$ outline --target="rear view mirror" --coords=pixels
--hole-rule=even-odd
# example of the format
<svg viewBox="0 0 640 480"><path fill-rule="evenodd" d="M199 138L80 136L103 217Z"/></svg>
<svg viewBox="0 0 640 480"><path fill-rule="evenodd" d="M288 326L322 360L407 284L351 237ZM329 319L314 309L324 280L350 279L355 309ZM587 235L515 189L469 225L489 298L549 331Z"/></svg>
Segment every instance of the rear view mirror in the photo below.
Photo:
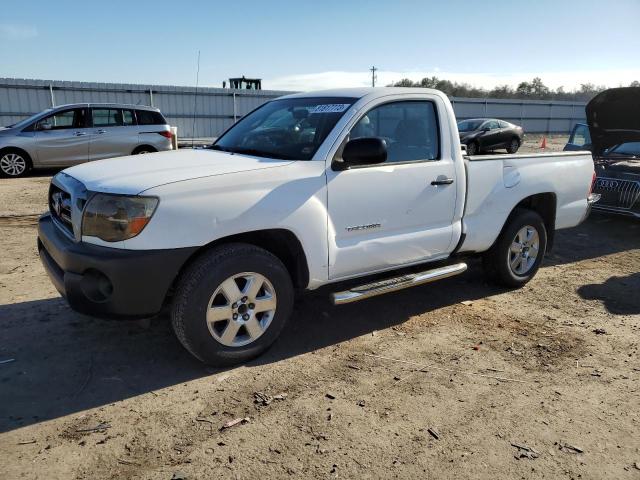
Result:
<svg viewBox="0 0 640 480"><path fill-rule="evenodd" d="M367 165L372 164L377 164L385 162L387 158L387 146L385 140L377 137L364 137L351 140L345 145L342 155L343 161L346 168L353 166Z"/></svg>

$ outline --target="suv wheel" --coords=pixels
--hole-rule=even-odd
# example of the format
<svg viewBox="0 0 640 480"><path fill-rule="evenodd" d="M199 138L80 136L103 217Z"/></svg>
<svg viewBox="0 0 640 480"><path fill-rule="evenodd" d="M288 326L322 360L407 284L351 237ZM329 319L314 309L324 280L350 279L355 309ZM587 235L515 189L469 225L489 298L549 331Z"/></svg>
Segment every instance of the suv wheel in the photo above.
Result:
<svg viewBox="0 0 640 480"><path fill-rule="evenodd" d="M226 366L250 360L263 352L276 340L290 315L293 307L294 292L289 273L279 259L263 249L247 244L230 244L216 247L195 260L179 278L171 314L173 328L182 345L195 357L208 364L218 366Z"/></svg>
<svg viewBox="0 0 640 480"><path fill-rule="evenodd" d="M543 220L537 212L524 209L517 209L511 216L495 244L483 257L483 266L488 277L496 283L509 287L521 287L531 280L538 271L546 250L547 240L547 234Z"/></svg>
<svg viewBox="0 0 640 480"><path fill-rule="evenodd" d="M31 161L26 155L21 152L13 150L6 150L0 154L0 171L2 176L11 177L20 177L26 175L31 168Z"/></svg>

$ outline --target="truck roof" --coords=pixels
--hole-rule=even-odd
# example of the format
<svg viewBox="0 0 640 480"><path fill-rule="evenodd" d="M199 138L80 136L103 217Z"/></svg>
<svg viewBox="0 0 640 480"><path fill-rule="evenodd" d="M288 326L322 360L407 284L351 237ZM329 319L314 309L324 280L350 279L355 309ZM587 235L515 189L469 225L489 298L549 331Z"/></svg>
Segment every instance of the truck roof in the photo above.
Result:
<svg viewBox="0 0 640 480"><path fill-rule="evenodd" d="M407 94L418 94L423 93L444 96L442 92L438 90L426 88L404 87L361 87L359 88L348 88L321 90L298 93L285 96L280 98L331 97L359 98L367 97L376 98L390 95Z"/></svg>

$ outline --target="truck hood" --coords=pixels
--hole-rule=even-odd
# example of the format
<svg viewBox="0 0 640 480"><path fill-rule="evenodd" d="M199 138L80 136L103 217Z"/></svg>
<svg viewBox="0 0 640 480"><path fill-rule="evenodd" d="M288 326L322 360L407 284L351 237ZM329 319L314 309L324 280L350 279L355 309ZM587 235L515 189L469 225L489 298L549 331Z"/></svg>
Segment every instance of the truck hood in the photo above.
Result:
<svg viewBox="0 0 640 480"><path fill-rule="evenodd" d="M592 99L586 106L586 115L592 141L592 150L595 155L602 155L607 149L625 142L640 141L640 87L625 87L605 90Z"/></svg>
<svg viewBox="0 0 640 480"><path fill-rule="evenodd" d="M66 169L65 173L82 182L88 190L93 191L134 195L157 186L199 178L234 173L285 166L293 162L228 153L206 149L186 149L175 151L161 152L141 155L122 157L86 163Z"/></svg>

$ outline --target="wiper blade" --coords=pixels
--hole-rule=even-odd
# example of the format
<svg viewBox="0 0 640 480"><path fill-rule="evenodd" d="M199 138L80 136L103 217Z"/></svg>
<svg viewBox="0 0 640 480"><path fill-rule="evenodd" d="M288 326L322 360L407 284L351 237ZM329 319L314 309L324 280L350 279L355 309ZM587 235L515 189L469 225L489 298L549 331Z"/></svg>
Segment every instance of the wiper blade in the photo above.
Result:
<svg viewBox="0 0 640 480"><path fill-rule="evenodd" d="M249 155L254 156L279 159L286 160L292 160L293 157L278 153L274 152L262 151L262 150L247 148L235 148L237 149L227 150L232 153Z"/></svg>
<svg viewBox="0 0 640 480"><path fill-rule="evenodd" d="M205 148L215 150L219 150L218 151L230 152L231 150L225 148L215 144L213 144Z"/></svg>

